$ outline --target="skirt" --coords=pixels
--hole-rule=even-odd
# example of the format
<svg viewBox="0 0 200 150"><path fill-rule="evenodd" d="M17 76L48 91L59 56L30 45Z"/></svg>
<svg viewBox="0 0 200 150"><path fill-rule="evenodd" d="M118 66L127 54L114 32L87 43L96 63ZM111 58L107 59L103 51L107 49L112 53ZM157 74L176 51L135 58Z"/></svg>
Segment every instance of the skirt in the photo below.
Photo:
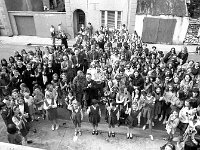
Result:
<svg viewBox="0 0 200 150"><path fill-rule="evenodd" d="M47 110L47 114L48 118L50 121L58 119L57 118L57 108L52 108Z"/></svg>
<svg viewBox="0 0 200 150"><path fill-rule="evenodd" d="M153 117L153 110L148 108L143 108L142 115L143 117L149 119L147 120L151 120Z"/></svg>
<svg viewBox="0 0 200 150"><path fill-rule="evenodd" d="M92 124L97 126L100 121L100 116L99 115L97 116L89 116L89 122Z"/></svg>
<svg viewBox="0 0 200 150"><path fill-rule="evenodd" d="M81 127L81 118L78 114L78 116L76 115L71 117L74 125L76 127L74 128Z"/></svg>
<svg viewBox="0 0 200 150"><path fill-rule="evenodd" d="M31 105L29 107L29 114L32 115L35 113L34 107L35 106Z"/></svg>
<svg viewBox="0 0 200 150"><path fill-rule="evenodd" d="M126 123L127 127L130 128L136 127L138 123L138 119L136 118L135 118L128 116L125 123Z"/></svg>
<svg viewBox="0 0 200 150"><path fill-rule="evenodd" d="M112 127L113 129L118 122L117 117L108 117L108 124L110 129Z"/></svg>

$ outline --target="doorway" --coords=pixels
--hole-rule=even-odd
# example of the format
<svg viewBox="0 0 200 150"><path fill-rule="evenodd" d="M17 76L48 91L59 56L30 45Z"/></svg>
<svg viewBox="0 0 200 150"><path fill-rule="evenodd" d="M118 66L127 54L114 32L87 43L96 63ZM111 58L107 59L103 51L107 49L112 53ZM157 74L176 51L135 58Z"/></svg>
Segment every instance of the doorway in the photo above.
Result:
<svg viewBox="0 0 200 150"><path fill-rule="evenodd" d="M78 9L74 11L73 16L73 23L74 27L73 25L74 29L74 36L78 35L77 34L80 30L82 23L85 27L85 13L80 9Z"/></svg>
<svg viewBox="0 0 200 150"><path fill-rule="evenodd" d="M16 25L17 25L18 34L21 35L32 36L36 36L36 32L34 20L33 16L15 16Z"/></svg>

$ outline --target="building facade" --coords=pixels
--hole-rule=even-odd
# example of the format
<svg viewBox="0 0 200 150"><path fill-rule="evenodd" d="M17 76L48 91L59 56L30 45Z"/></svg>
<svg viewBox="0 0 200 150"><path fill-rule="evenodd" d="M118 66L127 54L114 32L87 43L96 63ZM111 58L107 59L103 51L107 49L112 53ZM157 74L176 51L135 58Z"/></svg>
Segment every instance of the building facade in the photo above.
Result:
<svg viewBox="0 0 200 150"><path fill-rule="evenodd" d="M52 7L52 2L54 3L61 0L21 0L17 1L9 0L0 0L0 3L4 3L4 7L3 11L0 11L0 15L6 15L7 20L3 23L2 27L6 27L6 33L4 30L2 35L28 35L44 37L50 37L49 27L53 24L57 29L58 24L61 24L63 30L69 34L73 37L77 34L82 24L86 26L89 21L93 25L94 31L100 28L100 26L107 26L111 29L119 29L123 23L126 25L129 32L133 33L135 26L135 19L137 4L137 0L64 0L65 8L65 12L49 11L48 7ZM44 6L48 8L44 12ZM0 9L2 6L0 4Z"/></svg>
<svg viewBox="0 0 200 150"><path fill-rule="evenodd" d="M88 22L90 22L95 30L99 29L101 25L102 26L106 26L110 28L111 29L119 29L122 24L126 25L128 30L132 33L134 32L135 24L135 19L137 4L137 0L65 0L65 5L67 21L68 28L71 34L74 35L77 33L81 25L82 24L87 25Z"/></svg>

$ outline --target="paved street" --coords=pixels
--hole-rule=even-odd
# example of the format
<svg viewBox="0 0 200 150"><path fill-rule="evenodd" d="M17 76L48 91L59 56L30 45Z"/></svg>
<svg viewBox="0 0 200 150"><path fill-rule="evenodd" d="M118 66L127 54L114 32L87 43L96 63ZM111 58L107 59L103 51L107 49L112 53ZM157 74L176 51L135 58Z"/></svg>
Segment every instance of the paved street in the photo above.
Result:
<svg viewBox="0 0 200 150"><path fill-rule="evenodd" d="M48 121L39 120L41 121L34 123L34 125L37 129L37 133L30 132L29 136L28 137L33 140L34 143L28 146L44 149L51 150L114 150L112 149L121 150L134 150L132 149L139 150L159 150L159 147L166 143L162 140L158 140L156 135L154 141L151 141L147 134L145 137L144 135L140 136L141 135L133 136L135 137L131 140L126 140L126 135L123 133L118 133L115 138L112 138L108 139L107 136L107 131L106 133L102 130L106 130L107 125L105 125L101 124L99 128L103 132L96 136L91 135L91 128L88 123L83 123L82 125L83 131L83 135L75 142L73 141L74 129L73 124L69 121L68 120L66 125L60 127L59 130L55 131L51 131L50 126ZM7 142L6 136L6 132L5 127L2 121L2 119L0 119L0 142ZM124 132L126 128L120 128L119 127L118 132ZM63 121L58 122L62 125ZM0 146L0 150L4 150L1 148Z"/></svg>

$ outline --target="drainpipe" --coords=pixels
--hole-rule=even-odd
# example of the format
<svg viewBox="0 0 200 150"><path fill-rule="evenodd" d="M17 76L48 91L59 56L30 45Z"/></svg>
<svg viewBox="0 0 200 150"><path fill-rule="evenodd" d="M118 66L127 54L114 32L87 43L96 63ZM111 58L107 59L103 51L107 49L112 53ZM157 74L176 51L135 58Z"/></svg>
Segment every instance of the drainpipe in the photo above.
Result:
<svg viewBox="0 0 200 150"><path fill-rule="evenodd" d="M26 2L26 6L27 4L28 11L32 11L32 5L30 0L25 0Z"/></svg>
<svg viewBox="0 0 200 150"><path fill-rule="evenodd" d="M127 26L129 29L130 16L130 7L131 3L130 2L132 1L128 0L128 8L127 21Z"/></svg>

